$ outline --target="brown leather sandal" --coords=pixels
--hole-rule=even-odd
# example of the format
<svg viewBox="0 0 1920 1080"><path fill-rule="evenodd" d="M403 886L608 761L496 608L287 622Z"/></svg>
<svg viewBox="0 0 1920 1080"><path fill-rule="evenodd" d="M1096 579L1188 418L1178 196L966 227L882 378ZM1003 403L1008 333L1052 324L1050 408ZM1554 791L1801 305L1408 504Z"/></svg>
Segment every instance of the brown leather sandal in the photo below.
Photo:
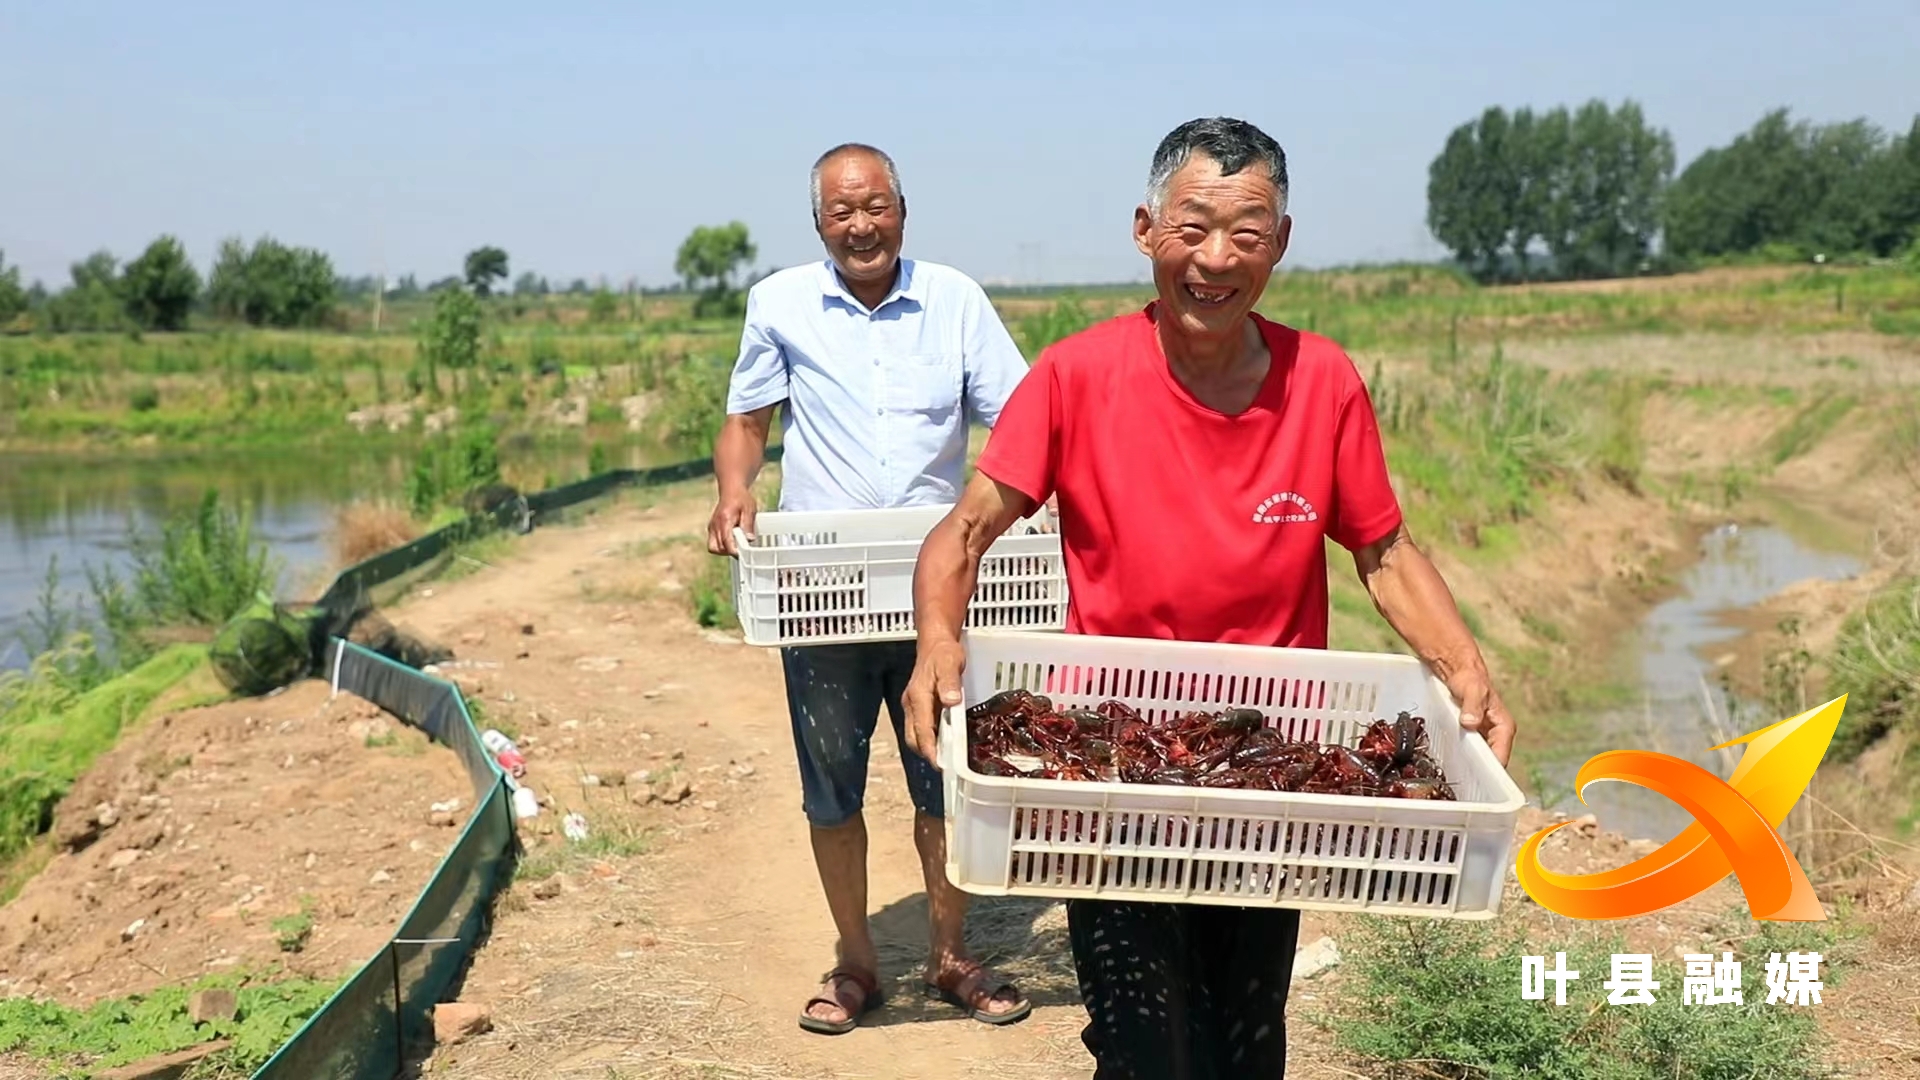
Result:
<svg viewBox="0 0 1920 1080"><path fill-rule="evenodd" d="M991 974L978 962L972 962L957 970L943 973L939 983L926 983L927 991L933 996L966 1012L969 1017L980 1022L993 1025L1009 1024L1025 1018L1032 1012L1032 1003L1022 994L1017 1005L1003 1013L990 1012L986 1006L1003 990L1018 990L1010 980Z"/></svg>
<svg viewBox="0 0 1920 1080"><path fill-rule="evenodd" d="M884 1004L884 994L876 978L870 974L842 965L834 968L823 979L823 991L811 998L804 1004L799 1017L799 1024L805 1030L828 1035L846 1034L854 1029L862 1016ZM810 1015L810 1009L817 1004L828 1004L848 1012L848 1018L839 1022L826 1020ZM859 989L861 997L856 1006L850 1008L843 999L835 994L840 980L850 981Z"/></svg>

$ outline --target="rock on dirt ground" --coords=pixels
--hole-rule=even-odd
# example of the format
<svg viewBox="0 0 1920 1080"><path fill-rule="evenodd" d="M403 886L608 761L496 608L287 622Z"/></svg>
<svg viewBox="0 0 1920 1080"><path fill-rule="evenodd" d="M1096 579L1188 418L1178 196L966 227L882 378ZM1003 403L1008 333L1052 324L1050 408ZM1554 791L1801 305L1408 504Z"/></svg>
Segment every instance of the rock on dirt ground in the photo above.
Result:
<svg viewBox="0 0 1920 1080"><path fill-rule="evenodd" d="M61 850L0 914L0 995L48 997L77 1008L105 998L191 981L207 974L281 963L292 972L322 979L344 976L379 946L412 902L457 832L428 825L428 806L445 799L472 806L471 787L452 753L366 702L345 693L331 700L326 683L309 679L269 698L241 700L157 718L130 733L85 774L56 810L54 836ZM288 952L272 922L306 912L307 931L287 935Z"/></svg>

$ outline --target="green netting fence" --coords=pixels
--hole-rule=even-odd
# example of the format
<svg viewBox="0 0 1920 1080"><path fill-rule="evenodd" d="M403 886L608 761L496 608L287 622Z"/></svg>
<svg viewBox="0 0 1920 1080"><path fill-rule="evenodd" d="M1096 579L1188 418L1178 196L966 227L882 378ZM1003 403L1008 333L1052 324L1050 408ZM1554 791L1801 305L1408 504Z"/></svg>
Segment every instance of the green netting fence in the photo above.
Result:
<svg viewBox="0 0 1920 1080"><path fill-rule="evenodd" d="M487 930L491 903L504 881L517 840L508 779L487 751L458 686L334 636L327 643L327 674L336 692L347 691L372 702L456 753L472 785L474 808L456 840L395 932L257 1072L252 1080L395 1080L407 1061L431 1044L431 1010L458 977ZM484 516L472 516L343 570L318 602L336 626L371 605L372 590L432 561L458 543L501 527L528 527L561 510L627 488L673 483L712 474L711 458L646 469L618 469L523 497ZM767 461L778 460L781 447L767 447Z"/></svg>

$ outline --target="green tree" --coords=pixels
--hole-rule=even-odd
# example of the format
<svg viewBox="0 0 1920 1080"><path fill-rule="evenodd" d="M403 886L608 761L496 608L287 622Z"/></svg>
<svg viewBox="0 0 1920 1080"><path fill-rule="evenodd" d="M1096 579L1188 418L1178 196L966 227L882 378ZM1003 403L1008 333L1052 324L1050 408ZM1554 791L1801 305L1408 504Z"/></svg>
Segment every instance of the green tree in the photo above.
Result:
<svg viewBox="0 0 1920 1080"><path fill-rule="evenodd" d="M207 300L216 315L257 326L306 327L322 325L332 315L337 301L337 282L330 259L317 250L287 246L269 236L263 236L248 250L237 237L223 241L208 280Z"/></svg>
<svg viewBox="0 0 1920 1080"><path fill-rule="evenodd" d="M209 271L205 293L205 299L209 309L218 317L243 321L246 312L249 288L247 278L248 253L240 238L230 237L221 241L214 262Z"/></svg>
<svg viewBox="0 0 1920 1080"><path fill-rule="evenodd" d="M1898 184L1899 163L1885 132L1862 118L1815 129L1808 143L1809 166L1819 193L1803 232L1806 245L1819 252L1893 254L1905 236L1887 216L1887 193Z"/></svg>
<svg viewBox="0 0 1920 1080"><path fill-rule="evenodd" d="M1508 261L1521 276L1532 276L1531 252L1537 240L1552 254L1557 274L1575 277L1630 273L1648 259L1659 231L1661 197L1674 166L1671 136L1649 126L1639 106L1628 100L1616 110L1595 99L1571 113L1563 106L1541 114L1525 108L1510 114L1496 106L1454 129L1429 168L1428 223L1434 235L1483 281L1505 276Z"/></svg>
<svg viewBox="0 0 1920 1080"><path fill-rule="evenodd" d="M1544 242L1551 227L1558 175L1555 166L1566 151L1567 125L1564 109L1537 116L1530 108L1521 108L1513 114L1510 133L1510 156L1512 164L1510 228L1507 245L1522 280L1531 278L1531 250L1535 241Z"/></svg>
<svg viewBox="0 0 1920 1080"><path fill-rule="evenodd" d="M1486 110L1479 119L1455 127L1429 168L1427 221L1432 234L1483 281L1495 277L1500 252L1513 228L1514 218L1511 192L1503 190L1510 167L1500 157L1508 121L1504 110L1497 107Z"/></svg>
<svg viewBox="0 0 1920 1080"><path fill-rule="evenodd" d="M127 313L135 324L147 330L177 331L185 328L189 312L199 296L201 285L200 277L177 239L170 235L163 235L151 243L140 256L127 265L121 282Z"/></svg>
<svg viewBox="0 0 1920 1080"><path fill-rule="evenodd" d="M1887 155L1890 160L1888 185L1883 194L1881 214L1888 232L1896 237L1896 249L1909 242L1920 246L1920 115L1916 115L1907 134L1890 147Z"/></svg>
<svg viewBox="0 0 1920 1080"><path fill-rule="evenodd" d="M1772 245L1789 245L1804 254L1866 252L1884 256L1897 251L1911 228L1920 221L1920 159L1915 159L1913 187L1907 188L1911 138L1890 141L1881 130L1862 119L1821 126L1791 119L1786 109L1774 109L1724 147L1708 150L1681 172L1668 194L1665 222L1668 248L1684 258L1709 257L1756 252Z"/></svg>
<svg viewBox="0 0 1920 1080"><path fill-rule="evenodd" d="M515 281L513 287L513 294L517 296L527 296L544 295L547 291L544 280L530 271L522 273Z"/></svg>
<svg viewBox="0 0 1920 1080"><path fill-rule="evenodd" d="M509 273L509 262L507 253L501 248L489 245L481 247L467 254L464 264L465 283L480 299L492 296L492 283L497 280L505 281Z"/></svg>
<svg viewBox="0 0 1920 1080"><path fill-rule="evenodd" d="M426 367L426 380L432 394L439 395L438 371L443 367L457 373L469 371L479 365L482 331L482 307L474 294L458 286L435 293L433 314L423 328L419 344L419 354Z"/></svg>
<svg viewBox="0 0 1920 1080"><path fill-rule="evenodd" d="M55 331L93 331L119 329L127 324L121 296L118 260L109 252L101 250L70 266L71 285L48 303L49 318Z"/></svg>
<svg viewBox="0 0 1920 1080"><path fill-rule="evenodd" d="M21 286L19 268L6 266L3 250L0 250L0 327L2 327L28 308L28 296Z"/></svg>
<svg viewBox="0 0 1920 1080"><path fill-rule="evenodd" d="M1555 157L1560 176L1551 184L1554 194L1547 245L1562 276L1581 278L1630 274L1648 259L1660 227L1660 204L1675 163L1671 135L1648 125L1638 104L1627 100L1615 111L1596 98L1585 103L1569 118L1565 150Z"/></svg>
<svg viewBox="0 0 1920 1080"><path fill-rule="evenodd" d="M589 321L596 324L612 322L617 313L617 301L613 293L603 285L594 292L589 302Z"/></svg>
<svg viewBox="0 0 1920 1080"><path fill-rule="evenodd" d="M683 242L676 255L675 271L698 296L695 309L696 317L738 314L743 308L742 299L732 283L733 275L756 257L757 249L750 239L747 227L738 220L724 226L697 226Z"/></svg>

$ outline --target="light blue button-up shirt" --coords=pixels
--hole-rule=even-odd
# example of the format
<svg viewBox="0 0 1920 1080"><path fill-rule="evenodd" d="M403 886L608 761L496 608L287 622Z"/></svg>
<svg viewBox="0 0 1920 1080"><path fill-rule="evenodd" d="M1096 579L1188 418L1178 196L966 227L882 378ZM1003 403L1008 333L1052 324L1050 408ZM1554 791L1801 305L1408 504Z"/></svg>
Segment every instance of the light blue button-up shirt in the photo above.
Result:
<svg viewBox="0 0 1920 1080"><path fill-rule="evenodd" d="M780 511L884 508L957 502L963 478L970 420L991 427L1028 366L978 283L945 265L902 258L895 289L871 311L845 288L830 260L784 269L759 281L749 291L740 353L732 373L727 408L734 415L785 401Z"/></svg>

